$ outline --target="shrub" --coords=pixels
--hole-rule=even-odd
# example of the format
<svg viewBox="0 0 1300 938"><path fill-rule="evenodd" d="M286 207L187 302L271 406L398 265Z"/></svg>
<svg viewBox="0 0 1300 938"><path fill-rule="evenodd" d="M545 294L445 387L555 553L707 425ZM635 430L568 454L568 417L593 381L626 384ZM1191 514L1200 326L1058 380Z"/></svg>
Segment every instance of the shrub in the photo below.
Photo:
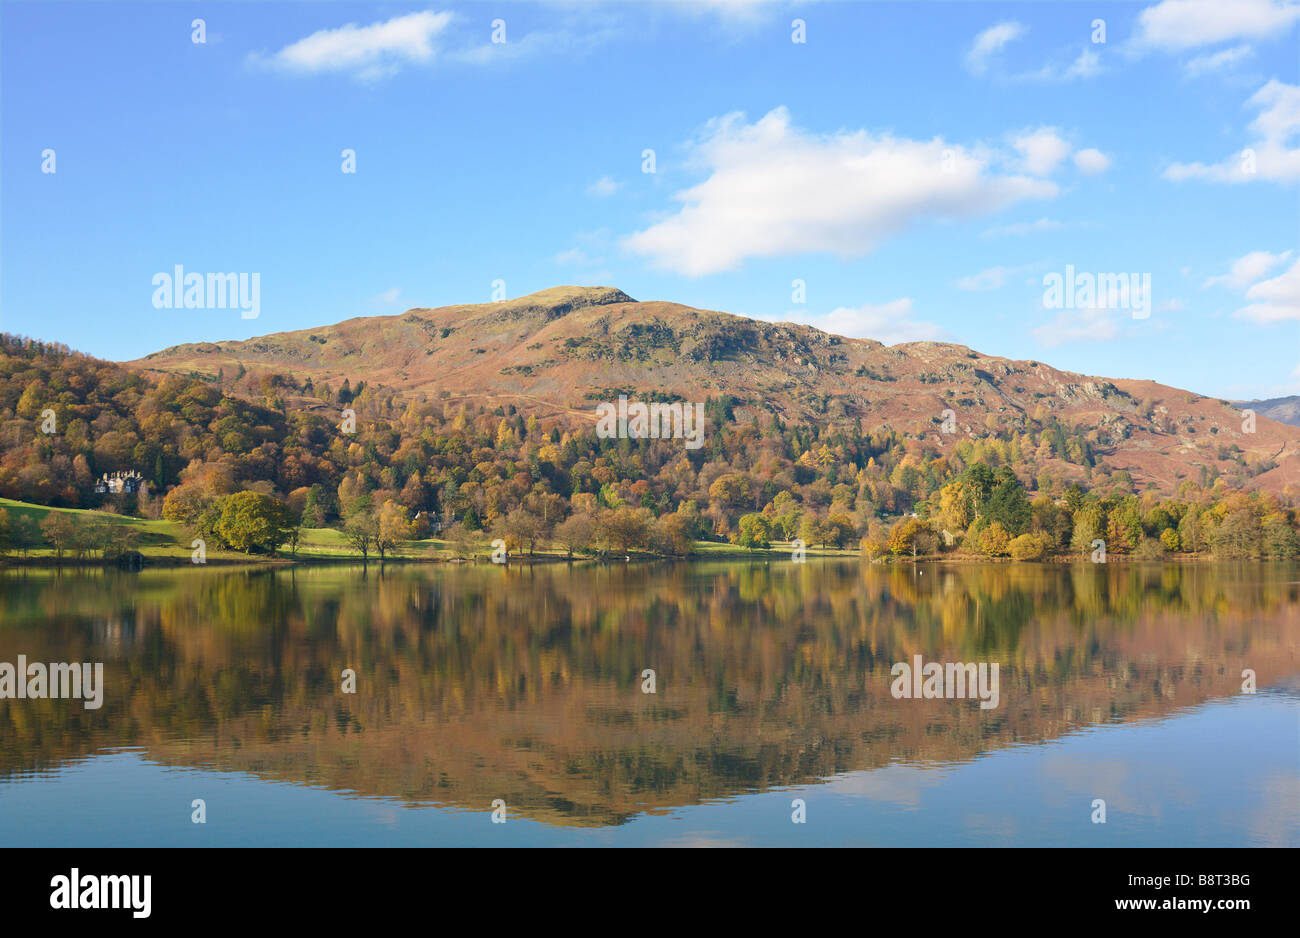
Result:
<svg viewBox="0 0 1300 938"><path fill-rule="evenodd" d="M1007 546L1007 550L1014 561L1032 561L1039 560L1048 555L1054 543L1049 536L1042 533L1027 533L1010 540Z"/></svg>
<svg viewBox="0 0 1300 938"><path fill-rule="evenodd" d="M860 548L863 555L869 559L875 559L880 557L888 552L887 546L876 537L869 535L862 538L860 544Z"/></svg>
<svg viewBox="0 0 1300 938"><path fill-rule="evenodd" d="M1139 559L1148 560L1156 560L1163 559L1166 554L1166 549L1162 541L1155 538L1145 537L1138 545L1134 551L1134 556Z"/></svg>

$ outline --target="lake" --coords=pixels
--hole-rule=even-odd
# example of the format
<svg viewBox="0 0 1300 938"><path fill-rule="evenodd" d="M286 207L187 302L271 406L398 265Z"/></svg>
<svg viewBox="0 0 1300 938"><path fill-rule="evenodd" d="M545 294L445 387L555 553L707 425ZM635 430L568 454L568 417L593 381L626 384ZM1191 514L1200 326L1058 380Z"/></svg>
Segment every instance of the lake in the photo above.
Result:
<svg viewBox="0 0 1300 938"><path fill-rule="evenodd" d="M606 565L413 565L98 571L9 570L0 574L0 662L103 662L102 707L74 699L0 699L0 842L8 846L335 845L1300 846L1300 568L1290 564L881 565L812 559ZM997 664L998 706L968 697L895 696L894 664L923 662ZM1255 693L1243 692L1243 670L1254 672Z"/></svg>

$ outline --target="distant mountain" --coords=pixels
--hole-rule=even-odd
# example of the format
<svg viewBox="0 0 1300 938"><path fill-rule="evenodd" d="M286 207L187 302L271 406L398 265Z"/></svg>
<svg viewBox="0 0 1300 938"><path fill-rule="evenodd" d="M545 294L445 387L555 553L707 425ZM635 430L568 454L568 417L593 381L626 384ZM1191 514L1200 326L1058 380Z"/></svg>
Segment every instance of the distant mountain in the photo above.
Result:
<svg viewBox="0 0 1300 938"><path fill-rule="evenodd" d="M634 397L666 396L695 401L731 395L738 420L774 413L787 422L860 422L867 430L886 425L907 436L909 449L944 449L961 440L1055 426L1088 443L1102 465L1168 490L1208 469L1253 474L1252 485L1279 491L1289 483L1300 485L1300 431L1259 408L1255 433L1245 433L1238 405L1148 381L1094 377L1059 370L1043 363L991 357L953 343L915 342L888 347L875 340L838 337L801 324L773 323L661 301L639 302L613 287L557 287L505 302L412 309L400 315L351 319L338 324L238 341L179 345L126 364L139 371L220 376L224 391L260 399L270 376L286 406L328 411L338 407L319 399L321 389L361 380L416 399L466 401L494 408L502 404L570 422L595 420L595 405L625 392ZM1057 444L1037 453L1038 462L1069 478L1085 471L1056 451L1070 445L1065 435L1056 435ZM941 432L949 408L956 433Z"/></svg>
<svg viewBox="0 0 1300 938"><path fill-rule="evenodd" d="M1240 408L1254 410L1257 414L1288 425L1300 427L1300 395L1241 402L1236 403Z"/></svg>

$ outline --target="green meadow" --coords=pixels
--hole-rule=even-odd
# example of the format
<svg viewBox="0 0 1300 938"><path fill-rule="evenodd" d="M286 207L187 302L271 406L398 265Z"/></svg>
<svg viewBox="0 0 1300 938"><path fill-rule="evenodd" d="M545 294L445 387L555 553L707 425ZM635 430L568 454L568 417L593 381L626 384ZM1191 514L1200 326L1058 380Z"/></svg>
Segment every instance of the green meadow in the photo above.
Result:
<svg viewBox="0 0 1300 938"><path fill-rule="evenodd" d="M0 497L0 507L8 511L11 521L26 515L38 525L53 511L80 518L94 518L113 525L126 525L135 531L139 539L138 551L146 557L159 561L187 561L191 560L193 535L180 523L164 520L151 520L95 510L48 507ZM343 533L335 528L303 528L296 552L283 547L274 557L208 548L208 561L251 563L295 561L355 561L361 559L361 553L348 544ZM747 550L728 543L695 541L692 554L703 559L783 558L790 555L792 544L774 541L770 550ZM408 541L398 549L388 553L387 560L449 560L453 555L450 543L437 537ZM858 555L854 549L808 548L804 553L809 557L846 557ZM527 555L514 554L514 559L567 559L567 552L557 549L546 549ZM54 557L55 551L42 542L26 552L26 559L40 561ZM21 561L23 556L14 545L0 545L4 558L11 563ZM485 558L491 553L490 538L485 533L477 549ZM633 551L628 556L643 558L651 555ZM379 560L373 550L369 559Z"/></svg>

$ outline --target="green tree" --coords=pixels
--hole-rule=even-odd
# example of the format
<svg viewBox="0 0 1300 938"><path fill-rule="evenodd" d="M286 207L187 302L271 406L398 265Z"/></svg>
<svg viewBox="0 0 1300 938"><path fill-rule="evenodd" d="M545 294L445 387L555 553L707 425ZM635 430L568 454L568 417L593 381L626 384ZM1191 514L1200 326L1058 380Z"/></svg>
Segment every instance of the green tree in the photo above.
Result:
<svg viewBox="0 0 1300 938"><path fill-rule="evenodd" d="M1264 552L1271 557L1283 559L1292 559L1300 555L1300 540L1296 532L1286 520L1280 516L1274 516L1265 520L1262 532Z"/></svg>
<svg viewBox="0 0 1300 938"><path fill-rule="evenodd" d="M10 543L14 550L18 551L25 560L28 555L29 551L39 546L41 542L41 533L34 517L25 513L15 513L10 522Z"/></svg>
<svg viewBox="0 0 1300 938"><path fill-rule="evenodd" d="M811 546L815 544L825 547L830 535L830 530L823 519L809 511L803 514L800 525L799 538L804 541L806 545Z"/></svg>
<svg viewBox="0 0 1300 938"><path fill-rule="evenodd" d="M779 491L771 504L774 523L773 533L779 534L781 540L792 540L798 534L801 511L798 503L790 492L786 490Z"/></svg>
<svg viewBox="0 0 1300 938"><path fill-rule="evenodd" d="M1240 508L1227 513L1210 538L1210 546L1216 558L1225 559L1257 559L1262 555L1263 533L1257 514L1249 508Z"/></svg>
<svg viewBox="0 0 1300 938"><path fill-rule="evenodd" d="M347 520L343 529L344 538L349 545L362 554L363 562L367 560L370 550L375 547L375 541L379 534L378 522L369 511L362 510L353 513Z"/></svg>
<svg viewBox="0 0 1300 938"><path fill-rule="evenodd" d="M328 499L324 487L318 483L309 487L303 506L302 517L302 522L305 526L313 528L322 528L326 526L328 519Z"/></svg>
<svg viewBox="0 0 1300 938"><path fill-rule="evenodd" d="M1093 551L1093 542L1098 539L1105 540L1105 514L1100 504L1094 501L1086 504L1076 512L1074 526L1070 546L1073 551L1087 555Z"/></svg>
<svg viewBox="0 0 1300 938"><path fill-rule="evenodd" d="M1014 535L1025 532L1029 526L1032 514L1031 508L1024 486L1014 474L1004 467L1000 467L997 473L997 480L981 509L981 515L990 523L999 523L1008 532Z"/></svg>
<svg viewBox="0 0 1300 938"><path fill-rule="evenodd" d="M1179 541L1183 550L1194 553L1202 552L1208 548L1207 530L1203 520L1203 510L1198 506L1191 506L1180 520L1178 528Z"/></svg>
<svg viewBox="0 0 1300 938"><path fill-rule="evenodd" d="M289 539L294 520L286 504L273 497L249 491L245 491L218 498L220 513L215 525L215 531L221 542L232 549L248 553L263 553L272 554Z"/></svg>
<svg viewBox="0 0 1300 938"><path fill-rule="evenodd" d="M737 545L749 550L767 550L770 546L769 538L770 532L767 520L761 514L751 513L740 516L738 523Z"/></svg>

